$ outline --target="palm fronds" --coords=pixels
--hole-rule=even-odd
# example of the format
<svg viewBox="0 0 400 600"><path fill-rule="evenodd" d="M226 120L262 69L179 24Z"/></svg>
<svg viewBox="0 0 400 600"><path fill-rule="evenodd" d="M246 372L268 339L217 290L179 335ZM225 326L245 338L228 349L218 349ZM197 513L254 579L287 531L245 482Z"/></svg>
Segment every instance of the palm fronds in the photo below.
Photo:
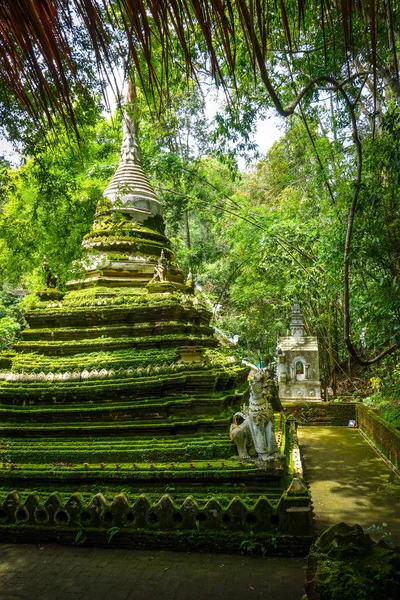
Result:
<svg viewBox="0 0 400 600"><path fill-rule="evenodd" d="M377 24L380 18L388 30L392 58L391 65L398 81L398 64L394 39L394 21L393 0L290 0L3 0L0 4L0 84L6 87L32 116L39 119L44 115L50 120L53 110L74 124L74 113L70 87L71 79L79 83L79 74L74 59L72 36L77 23L85 28L99 69L111 73L114 66L110 46L110 31L122 32L127 41L129 52L126 58L134 63L136 74L153 89L162 85L154 63L154 41L162 48L163 78L169 83L169 48L179 46L188 72L194 74L201 61L206 62L214 77L223 82L225 72L234 78L236 66L236 41L239 36L247 48L249 61L255 77L259 74L275 106L283 114L280 100L267 68L268 34L272 20L279 16L288 51L292 51L296 43L296 32L306 32L313 17L312 27L321 29L326 53L326 30L341 27L346 51L350 53L354 50L353 22L356 17L363 20L365 40L369 37L370 60L376 76L377 44Z"/></svg>

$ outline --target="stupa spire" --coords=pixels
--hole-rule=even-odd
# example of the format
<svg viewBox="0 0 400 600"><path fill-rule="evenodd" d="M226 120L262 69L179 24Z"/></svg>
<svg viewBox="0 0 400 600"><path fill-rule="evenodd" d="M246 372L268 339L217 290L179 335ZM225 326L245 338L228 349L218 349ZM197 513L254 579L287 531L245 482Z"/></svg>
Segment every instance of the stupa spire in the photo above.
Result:
<svg viewBox="0 0 400 600"><path fill-rule="evenodd" d="M123 117L123 137L119 165L104 193L105 200L99 203L92 230L85 237L82 243L83 249L83 258L78 267L80 272L77 278L66 283L69 289L93 286L132 287L145 287L150 283L155 283L155 276L158 272L158 283L167 286L174 286L187 291L182 270L174 264L170 241L166 236L160 203L141 165L137 123L135 119L135 107L136 99L134 85L130 84L126 98Z"/></svg>
<svg viewBox="0 0 400 600"><path fill-rule="evenodd" d="M120 212L130 213L134 219L141 221L150 216L161 215L161 206L151 185L141 166L140 147L138 136L138 126L133 111L136 98L133 84L129 81L126 99L126 107L123 114L123 138L119 166L103 194Z"/></svg>
<svg viewBox="0 0 400 600"><path fill-rule="evenodd" d="M120 163L130 162L141 165L141 159L137 120L133 116L132 112L136 98L134 85L133 85L131 80L129 80L127 93L125 103L127 108L124 111L122 120L123 138L121 150Z"/></svg>
<svg viewBox="0 0 400 600"><path fill-rule="evenodd" d="M293 302L292 311L292 319L290 324L291 330L291 335L295 337L304 337L304 325L302 312L299 304L297 298L294 298Z"/></svg>

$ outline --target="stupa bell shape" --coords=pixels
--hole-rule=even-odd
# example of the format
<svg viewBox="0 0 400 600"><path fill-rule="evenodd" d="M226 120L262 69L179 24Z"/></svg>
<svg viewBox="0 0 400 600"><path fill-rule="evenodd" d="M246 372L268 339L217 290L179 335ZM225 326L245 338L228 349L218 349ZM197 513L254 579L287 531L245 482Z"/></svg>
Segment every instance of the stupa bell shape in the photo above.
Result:
<svg viewBox="0 0 400 600"><path fill-rule="evenodd" d="M162 214L161 206L151 185L141 166L140 149L138 138L137 125L133 117L129 115L128 111L125 111L123 117L123 140L119 165L116 171L104 192L104 197L109 200L114 208L122 212L131 214L133 218L138 221L142 221L146 219L151 215L156 216Z"/></svg>
<svg viewBox="0 0 400 600"><path fill-rule="evenodd" d="M176 289L186 290L183 271L175 265L170 242L165 233L161 205L150 182L141 165L137 123L130 111L132 104L132 95L129 89L126 109L123 115L123 138L119 165L103 194L103 199L98 204L92 229L84 238L82 244L82 258L77 265L77 277L67 283L68 289L79 289L83 287L103 286L122 287L144 287L151 283L155 276ZM161 271L158 265L162 255L165 262Z"/></svg>

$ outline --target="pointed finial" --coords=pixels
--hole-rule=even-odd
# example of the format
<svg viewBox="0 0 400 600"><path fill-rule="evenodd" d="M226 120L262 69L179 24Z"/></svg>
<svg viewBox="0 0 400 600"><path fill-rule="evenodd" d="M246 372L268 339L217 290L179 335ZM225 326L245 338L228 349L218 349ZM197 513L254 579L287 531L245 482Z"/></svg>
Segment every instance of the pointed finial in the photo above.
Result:
<svg viewBox="0 0 400 600"><path fill-rule="evenodd" d="M141 165L140 148L138 138L138 127L136 119L134 117L134 108L136 97L135 88L133 82L129 80L122 120L123 136L120 159L121 163L130 162Z"/></svg>

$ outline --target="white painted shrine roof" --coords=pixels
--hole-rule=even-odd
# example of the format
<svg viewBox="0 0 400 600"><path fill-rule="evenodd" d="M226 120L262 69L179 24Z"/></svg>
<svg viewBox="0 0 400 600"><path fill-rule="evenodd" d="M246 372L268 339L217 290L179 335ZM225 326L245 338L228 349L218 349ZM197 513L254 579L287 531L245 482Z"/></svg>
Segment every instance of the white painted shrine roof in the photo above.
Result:
<svg viewBox="0 0 400 600"><path fill-rule="evenodd" d="M279 338L279 345L283 352L295 350L314 351L318 351L318 341L316 336L284 336Z"/></svg>

